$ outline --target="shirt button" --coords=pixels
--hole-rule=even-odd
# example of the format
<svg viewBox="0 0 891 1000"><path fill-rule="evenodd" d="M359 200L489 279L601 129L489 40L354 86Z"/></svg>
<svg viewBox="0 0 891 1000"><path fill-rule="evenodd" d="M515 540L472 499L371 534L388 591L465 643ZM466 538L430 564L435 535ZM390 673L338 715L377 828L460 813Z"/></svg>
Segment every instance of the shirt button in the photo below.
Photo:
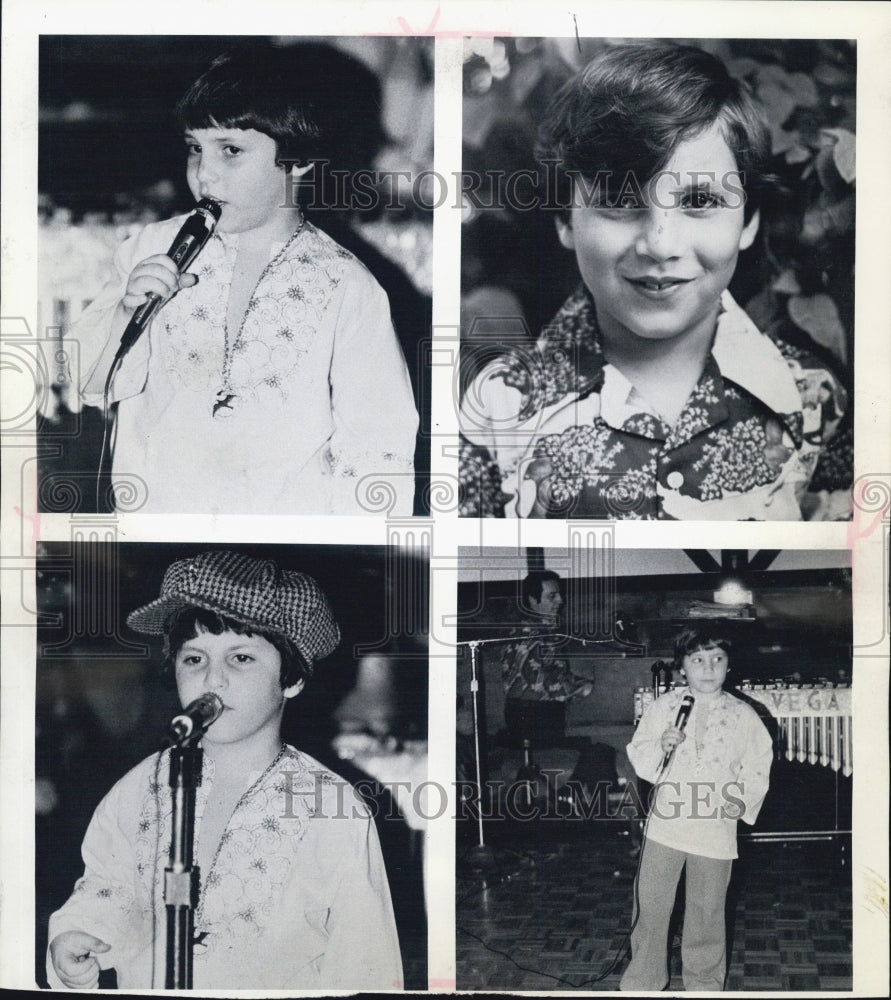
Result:
<svg viewBox="0 0 891 1000"><path fill-rule="evenodd" d="M666 482L669 488L677 490L684 484L684 477L682 473L678 471L671 471L666 478Z"/></svg>

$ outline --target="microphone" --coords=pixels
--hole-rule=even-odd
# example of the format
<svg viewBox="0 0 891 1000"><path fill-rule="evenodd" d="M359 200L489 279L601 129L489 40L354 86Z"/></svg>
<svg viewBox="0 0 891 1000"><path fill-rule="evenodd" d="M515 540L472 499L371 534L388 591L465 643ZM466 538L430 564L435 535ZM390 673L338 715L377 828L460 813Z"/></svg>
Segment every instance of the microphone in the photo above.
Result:
<svg viewBox="0 0 891 1000"><path fill-rule="evenodd" d="M679 708L675 723L675 727L683 731L685 728L695 700L691 694L687 694L683 698ZM674 747L664 754L660 769L660 773L665 771L669 764L673 756L676 747Z"/></svg>
<svg viewBox="0 0 891 1000"><path fill-rule="evenodd" d="M171 735L178 743L192 736L197 728L200 734L218 719L223 710L223 704L220 698L214 693L206 692L193 701L184 709L182 713L174 717L170 725Z"/></svg>
<svg viewBox="0 0 891 1000"><path fill-rule="evenodd" d="M187 218L177 235L167 254L175 263L180 274L185 272L203 248L212 234L221 214L222 206L214 199L206 198L200 201ZM163 298L154 293L149 293L144 303L135 310L121 339L120 355L131 347L162 304Z"/></svg>

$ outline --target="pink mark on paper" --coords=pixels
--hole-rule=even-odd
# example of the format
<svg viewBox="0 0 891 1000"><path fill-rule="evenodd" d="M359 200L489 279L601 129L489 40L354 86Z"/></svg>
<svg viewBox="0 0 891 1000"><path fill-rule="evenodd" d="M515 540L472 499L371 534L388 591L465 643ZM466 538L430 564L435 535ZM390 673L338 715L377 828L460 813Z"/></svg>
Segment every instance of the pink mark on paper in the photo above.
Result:
<svg viewBox="0 0 891 1000"><path fill-rule="evenodd" d="M428 979L428 990L445 990L454 991L457 985L455 979L443 978Z"/></svg>
<svg viewBox="0 0 891 1000"><path fill-rule="evenodd" d="M870 511L864 512L855 495L853 506L853 517L848 524L847 541L849 549L853 549L854 543L857 539L868 537L875 531L887 516L891 499L885 499L884 503L874 512ZM887 497L887 490L879 480L873 480L865 479L855 481L855 485L860 484L858 493L861 498L868 492L875 490L884 490ZM864 513L872 513L872 517L867 526L863 527Z"/></svg>
<svg viewBox="0 0 891 1000"><path fill-rule="evenodd" d="M18 506L14 506L14 511L22 518L31 522L32 526L32 539L35 544L40 538L40 525L41 515L38 511L32 516L25 514Z"/></svg>
<svg viewBox="0 0 891 1000"><path fill-rule="evenodd" d="M490 38L511 36L512 32L505 30L495 30L489 31L442 29L437 28L441 13L441 7L437 6L436 10L426 29L420 30L413 28L403 16L395 18L405 36L418 36L440 38L454 38L477 37ZM392 34L387 32L367 33L364 37L383 37Z"/></svg>

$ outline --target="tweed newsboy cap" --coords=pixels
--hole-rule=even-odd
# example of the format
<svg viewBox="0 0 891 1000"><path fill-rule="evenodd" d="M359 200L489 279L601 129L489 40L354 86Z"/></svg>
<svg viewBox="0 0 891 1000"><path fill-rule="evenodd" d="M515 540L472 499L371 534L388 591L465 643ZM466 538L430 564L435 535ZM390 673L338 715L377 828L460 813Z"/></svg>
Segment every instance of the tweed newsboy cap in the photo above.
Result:
<svg viewBox="0 0 891 1000"><path fill-rule="evenodd" d="M332 652L340 640L340 632L326 597L314 579L298 572L284 570L273 561L256 559L230 551L212 551L172 563L163 576L160 598L128 614L127 622L136 632L163 635L172 614L186 607L197 607L226 616L243 625L254 626L259 630L281 634L293 641L309 665Z"/></svg>

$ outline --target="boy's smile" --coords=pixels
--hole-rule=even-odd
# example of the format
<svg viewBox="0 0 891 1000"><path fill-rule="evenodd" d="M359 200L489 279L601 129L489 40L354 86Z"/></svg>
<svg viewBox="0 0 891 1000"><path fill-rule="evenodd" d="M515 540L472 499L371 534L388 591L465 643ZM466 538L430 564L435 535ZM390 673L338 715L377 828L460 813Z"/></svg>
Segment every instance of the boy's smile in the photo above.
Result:
<svg viewBox="0 0 891 1000"><path fill-rule="evenodd" d="M581 275L595 302L597 318L609 358L609 345L627 349L638 340L653 341L700 336L710 341L719 308L719 300L734 272L739 252L752 244L758 227L757 213L744 223L744 196L735 157L725 140L718 122L697 136L681 142L663 171L637 189L643 198L623 197L615 207L583 203L584 192L577 187L569 224L558 221L558 235L565 246L574 249Z"/></svg>
<svg viewBox="0 0 891 1000"><path fill-rule="evenodd" d="M194 128L185 134L187 153L187 183L196 200L209 196L222 203L222 213L218 226L219 232L242 233L250 232L276 240L287 240L295 229L300 213L289 197L288 172L276 163L277 144L270 136L253 129L219 128Z"/></svg>

